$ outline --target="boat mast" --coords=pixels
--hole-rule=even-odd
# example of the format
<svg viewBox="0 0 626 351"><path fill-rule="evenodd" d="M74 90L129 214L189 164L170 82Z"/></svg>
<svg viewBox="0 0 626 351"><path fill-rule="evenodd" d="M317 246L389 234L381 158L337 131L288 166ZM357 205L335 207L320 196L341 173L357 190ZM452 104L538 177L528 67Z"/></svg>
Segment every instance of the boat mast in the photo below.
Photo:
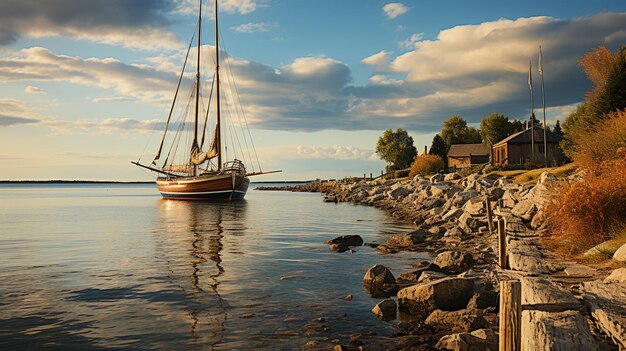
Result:
<svg viewBox="0 0 626 351"><path fill-rule="evenodd" d="M215 0L215 49L216 71L216 76L215 74L216 82L216 134L215 138L218 161L218 170L219 172L222 168L221 137L220 116L221 118L220 107L220 78L219 71L220 73L219 58L219 40L218 17L218 0Z"/></svg>
<svg viewBox="0 0 626 351"><path fill-rule="evenodd" d="M199 5L198 35L197 48L197 61L196 84L195 109L194 128L194 138L192 146L192 155L194 150L199 151L198 142L198 128L199 106L200 80L200 70L201 48L201 30L202 8L202 0L200 0ZM194 163L192 176L196 176L197 171L197 167Z"/></svg>

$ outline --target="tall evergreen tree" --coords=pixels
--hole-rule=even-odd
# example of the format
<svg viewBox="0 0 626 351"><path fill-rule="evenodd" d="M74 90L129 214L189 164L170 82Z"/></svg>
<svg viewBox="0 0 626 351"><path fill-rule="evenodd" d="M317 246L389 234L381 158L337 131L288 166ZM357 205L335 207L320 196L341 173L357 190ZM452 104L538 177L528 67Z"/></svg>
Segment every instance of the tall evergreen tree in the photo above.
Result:
<svg viewBox="0 0 626 351"><path fill-rule="evenodd" d="M434 155L440 156L443 160L446 160L447 156L447 149L446 144L442 137L438 134L436 134L433 139L430 147L429 154Z"/></svg>
<svg viewBox="0 0 626 351"><path fill-rule="evenodd" d="M556 134L563 136L563 132L560 125L560 121L558 120L557 119L553 132Z"/></svg>

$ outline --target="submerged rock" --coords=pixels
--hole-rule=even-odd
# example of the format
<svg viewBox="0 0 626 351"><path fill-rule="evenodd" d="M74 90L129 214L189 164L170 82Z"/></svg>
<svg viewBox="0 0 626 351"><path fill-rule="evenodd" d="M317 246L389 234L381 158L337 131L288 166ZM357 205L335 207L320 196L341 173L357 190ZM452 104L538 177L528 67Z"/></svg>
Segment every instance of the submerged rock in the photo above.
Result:
<svg viewBox="0 0 626 351"><path fill-rule="evenodd" d="M376 265L368 269L363 279L363 286L371 295L376 296L383 296L387 295L392 292L396 289L396 279L388 268L382 265Z"/></svg>
<svg viewBox="0 0 626 351"><path fill-rule="evenodd" d="M335 244L345 246L361 246L363 243L363 239L358 235L345 235L326 241L325 243L330 245Z"/></svg>

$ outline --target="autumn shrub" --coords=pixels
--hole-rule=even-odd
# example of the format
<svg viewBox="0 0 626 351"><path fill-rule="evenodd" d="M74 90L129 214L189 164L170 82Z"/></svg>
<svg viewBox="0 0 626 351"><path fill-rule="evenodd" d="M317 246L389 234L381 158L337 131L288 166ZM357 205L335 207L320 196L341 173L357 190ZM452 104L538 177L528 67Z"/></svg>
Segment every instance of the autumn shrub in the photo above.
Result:
<svg viewBox="0 0 626 351"><path fill-rule="evenodd" d="M611 229L626 222L626 160L613 160L597 164L593 170L589 169L581 181L565 185L546 207L547 223L550 229L552 242L563 250L570 254L578 253L606 240L612 239L611 235L616 231Z"/></svg>
<svg viewBox="0 0 626 351"><path fill-rule="evenodd" d="M582 167L590 171L594 171L598 164L615 159L622 158L618 153L620 149L626 147L626 109L618 112L611 113L603 121L590 127L579 130L575 142L575 151L573 155L574 160Z"/></svg>
<svg viewBox="0 0 626 351"><path fill-rule="evenodd" d="M417 175L427 175L436 173L440 170L444 169L444 163L443 159L439 156L435 155L427 155L421 155L416 157L413 162L410 169L409 176L412 178Z"/></svg>

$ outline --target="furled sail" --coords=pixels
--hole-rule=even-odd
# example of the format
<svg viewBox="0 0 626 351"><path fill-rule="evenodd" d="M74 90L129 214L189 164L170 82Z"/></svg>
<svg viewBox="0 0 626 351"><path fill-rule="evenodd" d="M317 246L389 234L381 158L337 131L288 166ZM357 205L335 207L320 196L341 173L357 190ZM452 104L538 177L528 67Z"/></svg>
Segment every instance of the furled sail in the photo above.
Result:
<svg viewBox="0 0 626 351"><path fill-rule="evenodd" d="M191 171L191 167L188 165L166 165L163 167L163 171L170 172L188 173Z"/></svg>
<svg viewBox="0 0 626 351"><path fill-rule="evenodd" d="M218 155L218 154L215 137L211 144L211 146L209 150L205 152L200 151L198 148L196 148L192 150L191 162L195 165L199 165L203 163L208 160L212 159Z"/></svg>

